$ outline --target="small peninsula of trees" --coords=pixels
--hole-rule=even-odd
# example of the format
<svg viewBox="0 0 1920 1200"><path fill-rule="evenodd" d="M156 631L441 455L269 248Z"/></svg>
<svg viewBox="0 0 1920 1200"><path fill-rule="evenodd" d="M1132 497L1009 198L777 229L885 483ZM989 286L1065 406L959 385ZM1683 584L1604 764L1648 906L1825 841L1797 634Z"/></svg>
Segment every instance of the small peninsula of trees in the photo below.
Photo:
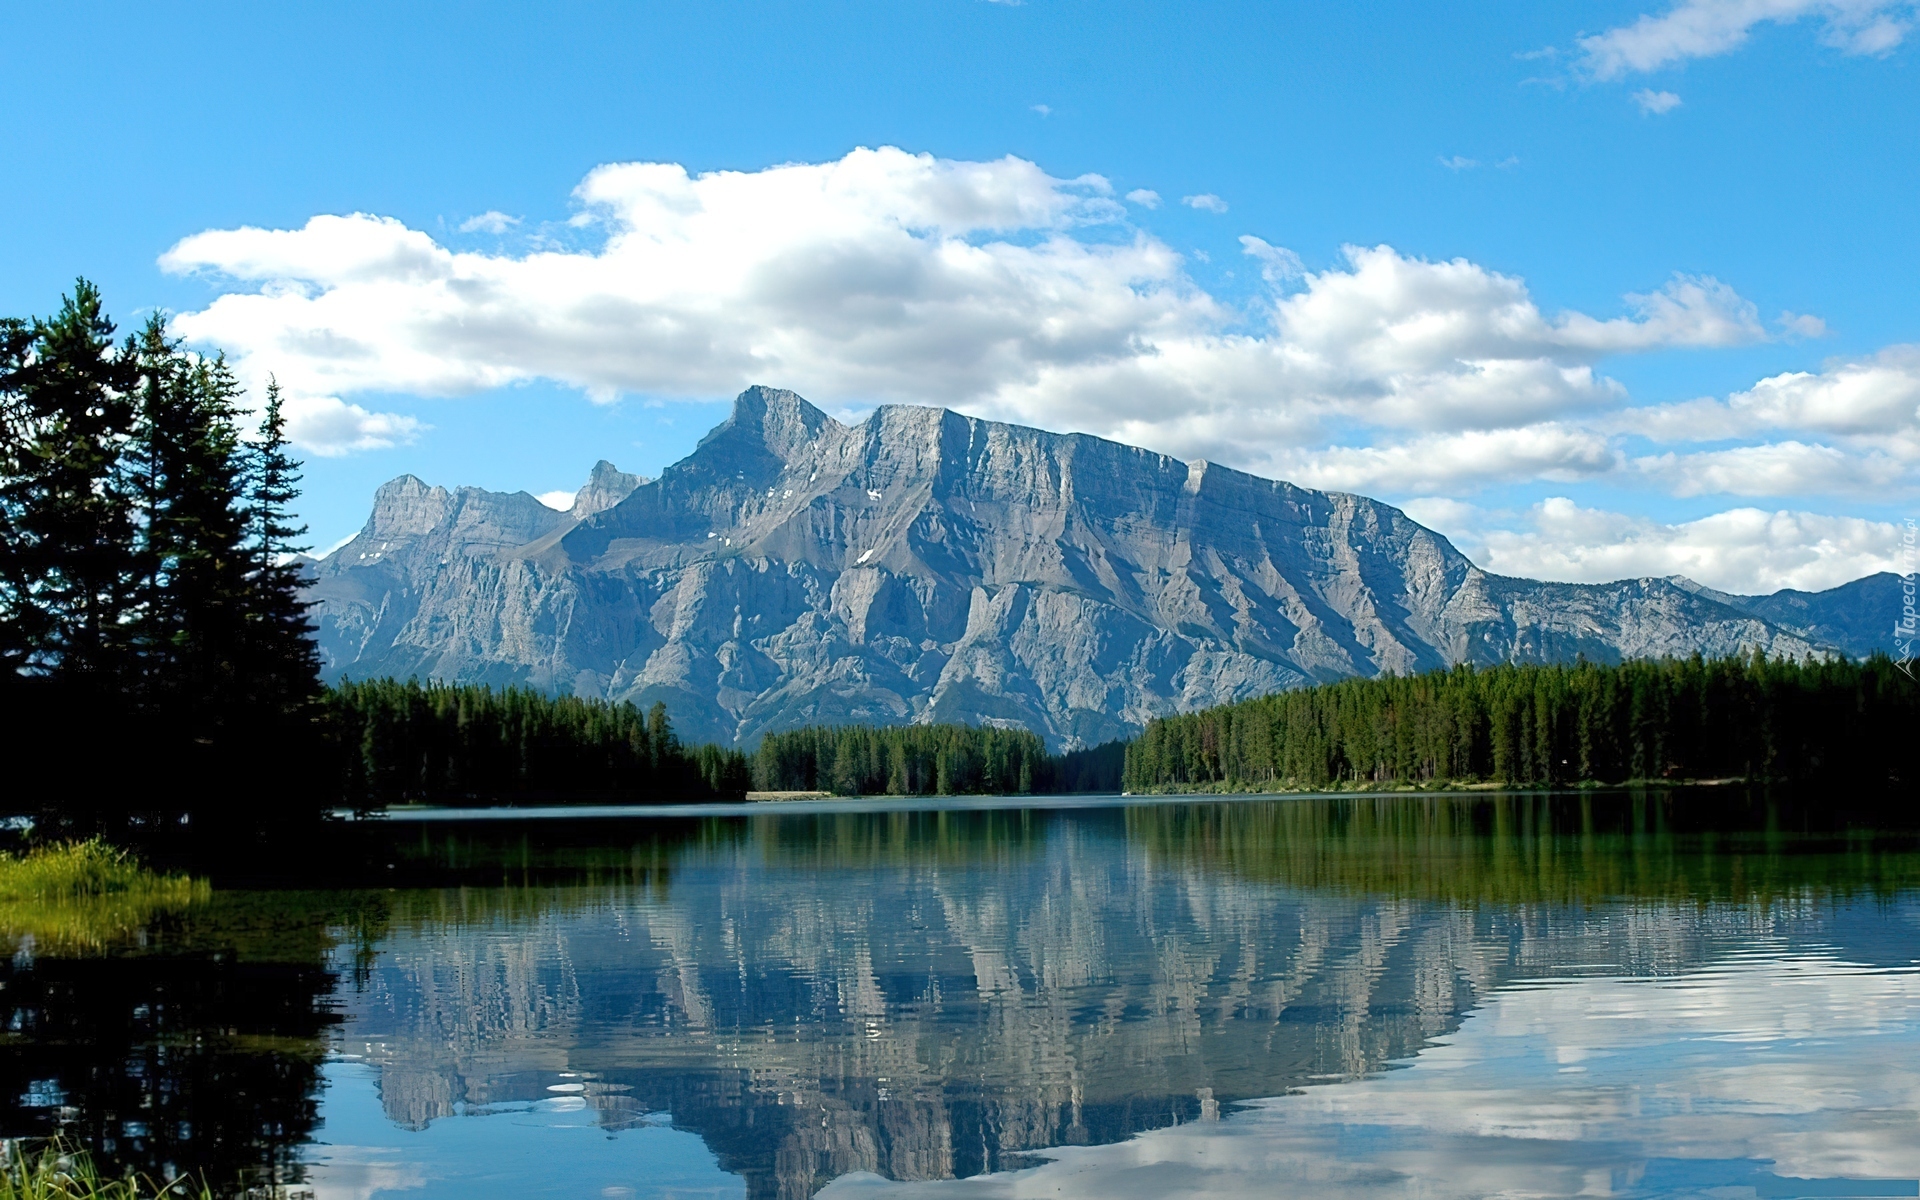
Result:
<svg viewBox="0 0 1920 1200"><path fill-rule="evenodd" d="M1884 655L1861 662L1768 660L1757 654L1749 658L1636 661L1619 664L1461 666L1409 677L1344 680L1155 721L1126 749L1125 788L1137 792L1491 784L1541 786L1740 778L1755 781L1813 780L1885 784L1910 780L1910 739L1920 712L1920 687Z"/></svg>
<svg viewBox="0 0 1920 1200"><path fill-rule="evenodd" d="M766 734L751 761L755 786L762 791L827 791L839 795L885 794L890 795L1019 794L1117 790L1124 749L1122 742L1056 756L1049 755L1041 737L1026 730L944 724L878 727L858 725L819 726Z"/></svg>
<svg viewBox="0 0 1920 1200"><path fill-rule="evenodd" d="M0 701L8 715L9 767L21 800L73 826L206 815L257 826L291 814L301 788L284 767L316 752L318 661L291 557L299 534L288 509L297 492L298 466L288 455L279 397L270 387L258 426L243 421L241 388L223 359L192 355L167 335L160 315L119 343L96 288L82 280L51 319L0 318Z"/></svg>

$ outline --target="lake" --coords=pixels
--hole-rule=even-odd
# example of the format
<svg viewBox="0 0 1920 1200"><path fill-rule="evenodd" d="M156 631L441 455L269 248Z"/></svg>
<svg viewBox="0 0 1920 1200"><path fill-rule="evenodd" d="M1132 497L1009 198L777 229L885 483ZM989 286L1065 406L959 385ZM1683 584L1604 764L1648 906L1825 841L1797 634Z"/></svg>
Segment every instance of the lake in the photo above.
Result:
<svg viewBox="0 0 1920 1200"><path fill-rule="evenodd" d="M0 1059L0 1123L8 1134L69 1131L120 1162L159 1172L182 1165L334 1198L700 1197L1641 1196L1920 1196L1920 842L1909 814L1841 795L1786 800L1706 788L1697 792L1127 801L842 802L643 815L420 814L347 826L314 854L340 857L342 887L225 888L176 909L14 916L3 968L8 1051Z"/></svg>

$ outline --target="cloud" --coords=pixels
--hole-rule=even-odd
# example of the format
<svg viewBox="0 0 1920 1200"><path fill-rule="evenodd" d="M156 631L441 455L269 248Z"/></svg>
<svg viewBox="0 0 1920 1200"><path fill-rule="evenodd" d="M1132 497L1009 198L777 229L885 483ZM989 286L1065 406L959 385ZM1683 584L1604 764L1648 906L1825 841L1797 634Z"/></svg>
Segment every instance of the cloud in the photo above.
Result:
<svg viewBox="0 0 1920 1200"><path fill-rule="evenodd" d="M1776 324L1787 334L1794 337L1811 338L1824 337L1828 331L1825 321L1819 317L1807 314L1796 314L1790 311L1783 311L1776 320Z"/></svg>
<svg viewBox="0 0 1920 1200"><path fill-rule="evenodd" d="M1692 59L1722 55L1743 46L1754 26L1764 23L1789 24L1808 16L1823 20L1821 41L1848 54L1885 54L1899 45L1913 25L1913 6L1903 0L1685 0L1660 15L1644 14L1632 23L1579 39L1582 70L1594 79L1610 80L1671 66Z"/></svg>
<svg viewBox="0 0 1920 1200"><path fill-rule="evenodd" d="M1303 262L1296 253L1288 249L1271 245L1262 239L1251 235L1242 235L1239 240L1245 253L1261 262L1262 278L1271 283L1283 283L1305 278L1306 272Z"/></svg>
<svg viewBox="0 0 1920 1200"><path fill-rule="evenodd" d="M576 499L576 491L559 490L538 494L536 498L539 502L547 507L561 511L570 511Z"/></svg>
<svg viewBox="0 0 1920 1200"><path fill-rule="evenodd" d="M323 456L397 445L427 429L414 417L362 407L372 395L456 396L542 378L577 388L596 400L726 396L756 381L789 386L841 412L881 402L930 403L1055 430L1077 430L1321 486L1397 495L1468 496L1492 486L1580 482L1685 495L1894 497L1920 487L1920 347L1901 346L1773 376L1727 396L1639 406L1601 367L1611 356L1750 345L1772 337L1753 304L1714 277L1677 275L1606 313L1542 310L1524 280L1465 259L1419 259L1386 246L1346 246L1333 264L1313 272L1289 249L1248 233L1238 240L1264 281L1251 297L1225 303L1195 282L1186 256L1129 219L1160 201L1142 188L1119 200L1104 177L1055 178L1024 159L958 162L883 147L824 163L693 175L675 164L627 163L596 168L576 189L582 220L559 241L495 252L452 249L394 219L371 214L317 215L298 228L210 230L184 239L160 259L166 270L203 275L220 294L172 327L197 345L224 350L250 385L279 376L297 444ZM1823 332L1819 318L1784 312L1774 325L1794 338ZM1661 539L1622 525L1615 543L1643 556ZM1794 552L1775 547L1782 572L1801 569ZM1561 566L1600 559L1575 546Z"/></svg>
<svg viewBox="0 0 1920 1200"><path fill-rule="evenodd" d="M1678 94L1668 91L1655 91L1648 88L1633 92L1631 97L1644 115L1663 115L1682 105L1682 99Z"/></svg>
<svg viewBox="0 0 1920 1200"><path fill-rule="evenodd" d="M1789 441L1685 454L1669 453L1635 459L1634 468L1663 482L1670 493L1679 496L1718 494L1769 496L1868 494L1911 482L1913 467L1885 454L1852 454L1832 446Z"/></svg>
<svg viewBox="0 0 1920 1200"><path fill-rule="evenodd" d="M1633 315L1601 320L1581 313L1543 314L1521 281L1460 259L1440 263L1411 259L1384 246L1346 249L1347 267L1306 275L1304 290L1276 301L1273 335L1241 351L1267 360L1270 378L1286 383L1297 407L1354 418L1382 427L1444 429L1515 427L1619 403L1624 390L1593 370L1593 363L1608 355L1666 348L1735 346L1765 337L1752 306L1716 280L1677 276L1658 292L1626 297Z"/></svg>
<svg viewBox="0 0 1920 1200"><path fill-rule="evenodd" d="M1619 513L1581 507L1565 497L1552 497L1532 507L1516 522L1466 506L1410 505L1439 523L1435 528L1456 538L1477 563L1498 574L1578 582L1592 582L1680 574L1717 589L1740 594L1766 594L1787 587L1818 591L1895 566L1900 543L1899 527L1890 522L1796 511L1736 508L1689 522L1669 524Z"/></svg>
<svg viewBox="0 0 1920 1200"><path fill-rule="evenodd" d="M1618 415L1617 427L1659 440L1711 440L1744 437L1771 430L1800 430L1842 437L1859 449L1883 449L1909 459L1920 459L1920 345L1895 345L1868 357L1835 359L1818 372L1789 372L1762 379L1749 390L1732 394L1726 400L1700 399L1677 404L1629 409Z"/></svg>
<svg viewBox="0 0 1920 1200"><path fill-rule="evenodd" d="M1563 483L1604 474L1617 468L1622 457L1601 434L1554 424L1438 435L1382 446L1329 448L1298 456L1283 473L1296 482L1322 489L1363 492L1427 492L1478 491L1492 483L1544 479Z"/></svg>
<svg viewBox="0 0 1920 1200"><path fill-rule="evenodd" d="M1871 358L1835 361L1818 373L1790 372L1763 379L1750 390L1731 396L1725 408L1736 424L1781 428L1805 428L1850 435L1875 436L1912 435L1920 431L1920 346L1905 345L1887 348Z"/></svg>
<svg viewBox="0 0 1920 1200"><path fill-rule="evenodd" d="M1218 196L1210 193L1205 193L1182 197L1181 203L1197 210L1223 214L1228 211L1228 203Z"/></svg>
<svg viewBox="0 0 1920 1200"><path fill-rule="evenodd" d="M1438 159L1439 164L1450 170L1459 171L1477 168L1480 164L1478 160L1458 155L1448 157L1444 155Z"/></svg>
<svg viewBox="0 0 1920 1200"><path fill-rule="evenodd" d="M1050 106L1045 104L1037 104L1030 106L1030 110L1043 117L1047 117L1051 114L1052 110Z"/></svg>
<svg viewBox="0 0 1920 1200"><path fill-rule="evenodd" d="M469 218L458 226L459 231L464 233L483 232L498 235L519 224L521 220L493 209L479 215Z"/></svg>
<svg viewBox="0 0 1920 1200"><path fill-rule="evenodd" d="M1920 1172L1920 1153L1901 1114L1920 1104L1920 1073L1914 1067L1920 983L1909 971L1850 961L1832 947L1842 921L1863 924L1881 937L1903 938L1905 908L1883 917L1837 903L1807 906L1834 912L1798 927L1773 904L1751 918L1736 905L1641 903L1594 905L1567 923L1566 942L1585 939L1592 963L1659 954L1660 967L1562 967L1575 953L1524 942L1525 982L1476 988L1467 1017L1389 1071L1310 1086L1106 1144L1049 1149L1030 1167L961 1179L892 1181L864 1171L842 1175L818 1193L820 1200L1159 1200L1164 1197L1264 1200L1277 1194L1384 1200L1389 1197L1573 1196L1615 1179L1653 1178L1647 1190L1689 1195L1897 1190L1878 1181L1911 1180ZM1476 972L1508 949L1452 931L1440 942L1413 928L1398 944L1435 972ZM1357 974L1380 969L1357 954L1341 968ZM1646 1103L1646 1096L1686 1096L1684 1103ZM1730 954L1723 944L1761 947Z"/></svg>
<svg viewBox="0 0 1920 1200"><path fill-rule="evenodd" d="M1869 357L1832 360L1820 372L1790 372L1772 376L1724 399L1702 398L1674 404L1625 408L1592 423L1597 428L1667 444L1695 443L1695 447L1639 455L1626 464L1633 473L1677 496L1723 494L1759 497L1830 495L1883 501L1920 494L1920 346L1893 346Z"/></svg>
<svg viewBox="0 0 1920 1200"><path fill-rule="evenodd" d="M1766 336L1749 304L1714 279L1677 277L1652 294L1629 296L1624 317L1541 313L1521 281L1468 262L1410 259L1385 246L1346 249L1344 264L1309 274L1291 253L1257 238L1242 242L1269 280L1289 285L1248 313L1221 304L1190 280L1178 252L1127 224L1104 178L1055 179L1023 159L963 163L887 149L856 151L835 162L693 176L675 164L617 164L592 171L576 194L606 240L596 248L547 247L518 254L454 251L389 217L317 215L299 229L217 229L186 238L161 258L168 271L202 273L227 287L210 305L174 318L178 334L227 351L251 379L275 370L290 398L340 422L344 397L380 391L452 396L543 377L577 387L594 397L724 395L754 381L778 381L828 403L927 402L1048 426L1135 437L1157 448L1257 466L1279 447L1248 439L1253 428L1296 442L1333 422L1429 430L1524 426L1619 402L1621 390L1592 367L1603 356L1672 347L1736 345ZM405 418L365 413L361 430L323 443L331 448L387 444L411 435Z"/></svg>
<svg viewBox="0 0 1920 1200"><path fill-rule="evenodd" d="M359 451L383 449L411 442L429 427L411 416L373 412L331 396L289 395L284 402L289 440L311 452L326 457L335 457Z"/></svg>

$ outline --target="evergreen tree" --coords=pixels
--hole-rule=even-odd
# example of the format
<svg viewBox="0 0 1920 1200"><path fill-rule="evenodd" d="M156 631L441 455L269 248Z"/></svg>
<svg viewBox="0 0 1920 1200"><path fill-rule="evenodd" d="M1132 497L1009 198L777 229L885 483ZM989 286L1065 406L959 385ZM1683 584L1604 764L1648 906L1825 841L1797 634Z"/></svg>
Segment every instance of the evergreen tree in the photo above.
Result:
<svg viewBox="0 0 1920 1200"><path fill-rule="evenodd" d="M147 699L155 717L174 727L183 743L227 749L252 709L250 680L243 674L252 624L254 557L245 500L247 465L237 421L238 385L222 359L207 361L182 354L156 315L143 330L136 345L145 368L138 451L145 503L147 586L141 619Z"/></svg>
<svg viewBox="0 0 1920 1200"><path fill-rule="evenodd" d="M1685 660L1461 667L1416 676L1347 680L1154 721L1126 749L1124 775L1128 789L1161 791L1480 783L1530 786L1739 777L1758 780L1822 779L1880 784L1911 778L1898 731L1920 717L1920 689L1882 655L1863 662L1770 660L1760 656L1708 661L1697 655Z"/></svg>
<svg viewBox="0 0 1920 1200"><path fill-rule="evenodd" d="M283 401L277 382L269 380L258 440L251 451L246 512L253 554L251 566L250 631L245 659L245 673L252 702L289 726L289 734L307 726L310 707L320 694L320 659L308 611L311 605L301 597L302 571L297 555L308 548L298 541L307 531L291 514L291 506L299 495L300 463L289 455Z"/></svg>
<svg viewBox="0 0 1920 1200"><path fill-rule="evenodd" d="M631 704L544 695L532 689L385 680L344 681L324 693L324 714L338 754L337 799L368 808L404 801L523 803L585 801L664 803L741 797L752 783L747 760L739 751L709 745L686 749L674 736L662 703L643 714Z"/></svg>
<svg viewBox="0 0 1920 1200"><path fill-rule="evenodd" d="M96 288L82 280L53 319L0 320L0 696L17 716L8 730L25 748L15 778L28 792L48 799L47 821L109 830L137 810L241 817L228 826L257 826L259 814L234 807L241 796L271 788L278 813L307 774L285 768L310 756L318 667L288 551L297 532L287 514L298 484L275 391L259 445L250 446L240 433L241 390L223 360L197 358L168 337L158 315L118 348Z"/></svg>
<svg viewBox="0 0 1920 1200"><path fill-rule="evenodd" d="M17 675L57 676L64 685L101 697L116 696L126 680L129 629L140 572L133 492L122 460L134 426L133 392L138 382L139 360L130 350L118 350L96 287L82 279L52 320L0 321L0 567L0 664L11 682Z"/></svg>
<svg viewBox="0 0 1920 1200"><path fill-rule="evenodd" d="M766 791L828 791L843 795L882 794L906 795L1017 794L1118 790L1124 755L1122 742L1051 757L1039 735L1020 729L977 728L950 724L921 726L817 726L767 734L751 759L755 785Z"/></svg>

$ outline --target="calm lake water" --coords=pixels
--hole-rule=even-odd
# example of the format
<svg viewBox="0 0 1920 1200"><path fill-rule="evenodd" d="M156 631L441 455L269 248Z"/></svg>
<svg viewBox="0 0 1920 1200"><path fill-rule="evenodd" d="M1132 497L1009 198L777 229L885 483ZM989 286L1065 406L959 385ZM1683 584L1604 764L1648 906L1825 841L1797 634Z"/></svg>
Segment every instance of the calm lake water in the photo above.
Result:
<svg viewBox="0 0 1920 1200"><path fill-rule="evenodd" d="M295 1181L319 1200L594 1197L1680 1196L1920 1196L1920 845L1910 821L1837 797L1791 804L1707 791L1680 795L1406 797L1004 807L1009 801L606 819L390 821L350 830L356 887L231 891L173 910L14 914L0 999L11 1023L0 1065L0 1124L9 1134L66 1128L130 1164Z"/></svg>

